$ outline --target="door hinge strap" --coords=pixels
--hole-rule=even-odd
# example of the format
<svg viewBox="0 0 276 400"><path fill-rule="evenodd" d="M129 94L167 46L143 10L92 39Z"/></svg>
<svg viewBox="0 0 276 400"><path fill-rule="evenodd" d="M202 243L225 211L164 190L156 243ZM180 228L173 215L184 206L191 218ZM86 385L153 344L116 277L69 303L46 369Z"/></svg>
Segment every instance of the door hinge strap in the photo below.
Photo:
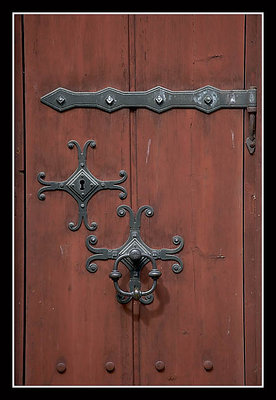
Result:
<svg viewBox="0 0 276 400"><path fill-rule="evenodd" d="M221 108L241 108L256 107L256 98L257 90L255 87L247 90L221 90L209 85L195 90L179 91L172 91L163 87L158 86L146 91L123 91L109 87L96 92L76 92L63 88L58 88L40 98L41 102L54 109L61 112L74 108L97 108L107 112L112 112L124 108L146 108L155 112L160 113L173 108L194 108L206 113L210 113Z"/></svg>

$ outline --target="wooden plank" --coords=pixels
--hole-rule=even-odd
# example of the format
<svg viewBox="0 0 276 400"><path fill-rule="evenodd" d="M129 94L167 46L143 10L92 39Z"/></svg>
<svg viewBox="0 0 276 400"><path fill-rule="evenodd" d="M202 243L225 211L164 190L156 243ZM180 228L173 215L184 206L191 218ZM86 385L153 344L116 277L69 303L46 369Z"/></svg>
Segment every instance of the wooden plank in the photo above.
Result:
<svg viewBox="0 0 276 400"><path fill-rule="evenodd" d="M262 15L246 15L246 87L254 86L258 87L257 96L256 139L256 147L254 155L250 155L245 145L244 148L244 277L245 299L245 351L246 385L262 385L262 247L261 243L262 233L262 136L262 71L261 65L262 51ZM248 135L248 115L245 121L245 140Z"/></svg>
<svg viewBox="0 0 276 400"><path fill-rule="evenodd" d="M140 385L242 385L244 381L243 370L243 197L242 187L243 167L243 112L239 110L222 110L207 116L195 110L171 110L159 116L146 110L138 110L136 115L137 129L138 206L149 204L154 207L155 215L150 220L143 218L141 233L146 242L154 248L172 247L171 238L176 234L183 235L186 245L181 254L185 267L181 274L174 276L169 262L158 263L163 274L158 283L154 301L151 305L140 307L139 343L140 355ZM222 89L243 88L244 63L244 15L136 15L136 90L145 90L156 85L161 85L174 90L194 89L209 84ZM155 367L156 360L165 361L165 370L159 373ZM212 361L213 369L207 373L203 365L206 360ZM144 285L147 286L147 269L144 273Z"/></svg>
<svg viewBox="0 0 276 400"><path fill-rule="evenodd" d="M116 302L113 284L108 275L112 268L112 262L98 262L98 272L90 275L85 268L86 259L91 255L85 246L85 239L90 233L83 225L76 233L68 230L68 222L77 220L77 205L74 199L62 191L47 193L45 202L38 201L37 192L40 186L36 179L37 172L46 171L46 180L64 180L77 168L77 152L67 148L67 141L75 139L83 146L87 139L94 139L97 145L95 150L89 149L87 160L88 167L100 180L118 179L120 169L130 170L129 143L129 110L122 110L109 115L99 110L78 109L60 114L40 103L40 96L59 86L67 87L73 90L99 90L109 85L125 91L129 89L128 30L128 19L126 15L25 15L26 78L27 171L27 277L26 378L27 385L121 385L132 384L133 374L131 304L123 306ZM128 224L116 215L116 207L121 203L118 191L101 191L94 196L88 205L88 220L98 222L97 234L99 247L116 248L127 239ZM66 372L58 373L55 366L59 361L66 362ZM110 373L105 370L105 362L115 362L115 371ZM130 194L130 185L128 180L123 184Z"/></svg>
<svg viewBox="0 0 276 400"><path fill-rule="evenodd" d="M242 247L243 195L242 157L243 147L243 112L239 110L222 110L208 116L194 110L172 110L159 116L147 110L134 111L122 110L110 115L97 110L73 110L62 115L42 105L38 98L59 85L75 90L98 90L109 85L124 90L145 90L159 84L174 90L195 89L208 83L222 89L243 88L244 15L184 15L53 16L25 15L27 139L27 300L26 383L32 385L74 384L103 385L133 384L154 385L230 385L243 384L243 251ZM76 202L64 193L48 193L44 203L38 201L36 194L39 186L35 175L45 169L47 179L58 180L67 178L76 167L76 153L65 146L70 139L77 139L81 145L90 138L96 139L97 149L88 153L88 167L101 179L111 179L122 168L130 172L130 178L125 184L130 196L125 202L135 209L144 204L151 204L155 210L154 218L142 220L142 237L153 247L172 247L171 238L176 233L184 236L185 246L183 253L184 271L179 275L173 275L169 263L158 263L163 274L159 281L154 303L149 306L141 306L136 302L123 306L116 302L112 282L107 278L113 262L99 262L99 271L94 275L87 275L84 265L89 254L84 244L87 233L84 227L72 234L66 226L70 220L76 221ZM245 220L245 306L246 384L259 384L260 380L260 284L260 209L261 152L256 152L252 171L252 160L245 151ZM116 216L115 209L121 203L117 193L100 192L90 203L88 210L89 219L98 221L98 246L113 248L123 243L128 234L128 223ZM260 43L253 40L262 28L247 16L247 61L246 82L249 86L261 79L254 60L260 49ZM18 346L19 384L22 374L22 341ZM105 372L104 365L106 361L115 361L115 372ZM62 375L56 371L56 364L63 360L68 367ZM165 371L155 371L155 361L162 359L165 363ZM204 360L211 360L215 367L207 373L203 367ZM22 283L22 270L19 259L18 292ZM143 276L143 286L148 283L146 267ZM258 110L257 127L261 126L261 116ZM257 130L257 147L261 139Z"/></svg>
<svg viewBox="0 0 276 400"><path fill-rule="evenodd" d="M135 110L130 110L130 147L131 169L130 179L131 189L131 206L133 210L138 210L137 201L137 133L136 114ZM132 322L133 368L133 385L138 385L140 381L140 369L139 344L140 303L136 301L132 301ZM129 40L129 91L136 91L136 53L135 42L136 38L135 19L135 15L128 15L128 26L129 30L128 34Z"/></svg>
<svg viewBox="0 0 276 400"><path fill-rule="evenodd" d="M24 172L25 174L24 165L24 120L23 97L23 74L22 51L22 32L21 15L15 15L14 18L14 186L14 272L14 385L23 385L23 363L24 341Z"/></svg>

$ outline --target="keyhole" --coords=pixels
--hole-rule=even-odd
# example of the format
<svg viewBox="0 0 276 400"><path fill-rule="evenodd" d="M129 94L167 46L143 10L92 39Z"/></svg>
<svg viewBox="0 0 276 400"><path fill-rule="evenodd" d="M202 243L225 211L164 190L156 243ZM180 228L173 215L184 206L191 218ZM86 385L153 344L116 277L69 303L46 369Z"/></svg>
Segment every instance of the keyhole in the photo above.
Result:
<svg viewBox="0 0 276 400"><path fill-rule="evenodd" d="M85 182L82 178L79 182L80 184L80 190L84 190L85 188Z"/></svg>

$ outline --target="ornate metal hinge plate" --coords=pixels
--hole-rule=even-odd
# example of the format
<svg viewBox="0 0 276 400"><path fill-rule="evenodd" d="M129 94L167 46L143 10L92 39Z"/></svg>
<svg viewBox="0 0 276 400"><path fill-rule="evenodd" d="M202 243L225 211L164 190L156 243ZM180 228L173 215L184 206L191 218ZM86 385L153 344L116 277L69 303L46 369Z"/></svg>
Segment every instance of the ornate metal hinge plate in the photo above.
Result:
<svg viewBox="0 0 276 400"><path fill-rule="evenodd" d="M206 113L210 113L222 108L244 108L256 106L256 96L257 92L256 88L251 88L247 90L221 90L209 85L196 90L178 91L172 91L163 87L158 86L146 91L138 91L134 92L124 91L109 87L96 92L76 92L60 87L41 97L41 102L54 109L61 112L69 109L82 107L87 108L97 108L107 112L112 112L124 108L146 108L155 112L161 113L172 108L194 108Z"/></svg>
<svg viewBox="0 0 276 400"><path fill-rule="evenodd" d="M119 173L122 178L118 180L110 181L102 181L95 177L88 169L86 163L86 156L88 147L96 148L96 144L94 140L87 140L82 151L77 141L71 139L68 143L69 150L76 146L78 153L78 166L74 173L67 179L59 182L51 181L44 181L45 176L45 172L40 172L37 178L40 183L45 186L38 191L38 198L41 200L45 200L45 191L50 191L61 190L68 193L77 201L79 209L78 223L70 222L68 226L70 230L75 231L79 229L83 220L87 229L92 231L97 228L96 221L89 225L87 217L87 205L90 200L98 191L107 189L114 190L121 190L119 197L124 200L127 196L127 192L125 188L118 185L127 179L127 175L126 171L122 170Z"/></svg>
<svg viewBox="0 0 276 400"><path fill-rule="evenodd" d="M151 206L145 205L139 208L136 215L128 205L122 205L117 208L117 215L121 217L125 216L127 210L130 216L130 233L126 242L121 246L115 249L97 248L91 246L97 244L97 239L95 235L89 235L86 241L86 246L94 255L89 257L86 263L86 268L90 273L95 273L98 268L94 261L97 260L106 260L111 259L115 260L113 269L109 276L113 281L117 293L116 298L119 303L128 303L133 298L144 304L150 304L154 299L152 292L156 289L157 279L161 276L161 272L156 268L156 260L174 260L175 262L172 266L172 271L177 274L183 270L183 263L181 259L174 255L183 249L184 243L182 237L177 235L173 237L173 244L179 246L174 249L152 249L143 241L140 235L140 230L141 216L144 211L147 217L153 217L154 211ZM149 262L153 265L149 275L153 280L153 284L150 290L141 291L140 273L144 266ZM122 276L118 268L120 262L126 266L130 273L129 288L129 292L122 290L117 282Z"/></svg>

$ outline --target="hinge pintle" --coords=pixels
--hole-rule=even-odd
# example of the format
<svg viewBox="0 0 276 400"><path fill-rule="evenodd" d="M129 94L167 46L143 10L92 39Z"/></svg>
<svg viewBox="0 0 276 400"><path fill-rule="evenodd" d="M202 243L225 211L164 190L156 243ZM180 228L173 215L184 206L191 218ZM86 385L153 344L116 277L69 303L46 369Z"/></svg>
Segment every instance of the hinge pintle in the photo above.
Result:
<svg viewBox="0 0 276 400"><path fill-rule="evenodd" d="M246 145L249 152L252 156L254 154L256 146L256 117L257 107L255 106L248 106L247 109L247 111L249 115L249 135L246 139ZM250 89L258 89L254 86L251 86Z"/></svg>

